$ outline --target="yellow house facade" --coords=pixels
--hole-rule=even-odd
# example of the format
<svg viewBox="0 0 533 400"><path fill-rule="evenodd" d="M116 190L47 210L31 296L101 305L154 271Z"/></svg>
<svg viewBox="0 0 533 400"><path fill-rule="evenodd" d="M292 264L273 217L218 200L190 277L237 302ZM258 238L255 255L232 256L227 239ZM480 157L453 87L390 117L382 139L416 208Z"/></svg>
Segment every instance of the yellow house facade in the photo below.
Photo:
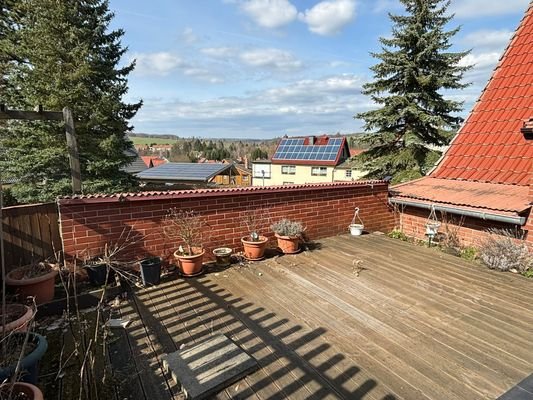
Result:
<svg viewBox="0 0 533 400"><path fill-rule="evenodd" d="M341 181L349 181L358 179L363 174L354 173L352 178L352 169L336 169L350 157L350 152L345 138L338 136L330 137L325 135L318 137L284 137L280 142L271 160L260 160L252 162L253 186L261 186L318 183Z"/></svg>

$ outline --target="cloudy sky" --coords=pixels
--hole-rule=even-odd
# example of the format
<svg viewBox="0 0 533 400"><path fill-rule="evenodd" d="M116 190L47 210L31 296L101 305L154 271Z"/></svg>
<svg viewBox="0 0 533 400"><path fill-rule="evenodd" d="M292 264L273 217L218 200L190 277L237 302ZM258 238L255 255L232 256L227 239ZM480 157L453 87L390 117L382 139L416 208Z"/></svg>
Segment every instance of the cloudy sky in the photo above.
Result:
<svg viewBox="0 0 533 400"><path fill-rule="evenodd" d="M125 60L137 59L137 69L131 74L129 100L143 99L145 105L133 121L135 131L156 134L170 133L185 137L269 138L284 135L359 132L363 122L352 117L356 114L372 107L371 101L360 93L361 85L373 78L369 67L376 62L368 53L379 50L378 37L389 35L391 27L387 12L402 13L399 0L181 0L158 0L154 2L142 0L111 0L110 7L116 14L112 27L122 27L126 32L123 42L129 49ZM454 0L451 10L457 15L450 27L463 26L454 40L456 50L473 49L464 62L477 65L466 77L473 86L452 95L465 101L465 113L469 112L527 7L529 0Z"/></svg>

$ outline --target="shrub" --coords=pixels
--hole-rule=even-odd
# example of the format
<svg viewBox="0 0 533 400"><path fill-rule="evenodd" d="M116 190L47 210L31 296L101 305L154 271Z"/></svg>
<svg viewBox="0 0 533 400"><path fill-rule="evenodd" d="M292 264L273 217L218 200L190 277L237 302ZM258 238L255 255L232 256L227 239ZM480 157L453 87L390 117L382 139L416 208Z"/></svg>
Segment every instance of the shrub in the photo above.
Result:
<svg viewBox="0 0 533 400"><path fill-rule="evenodd" d="M525 274L533 268L533 258L530 254L526 244L517 242L517 240L509 231L501 230L491 230L488 238L483 241L479 250L479 257L489 268L504 271L510 271Z"/></svg>
<svg viewBox="0 0 533 400"><path fill-rule="evenodd" d="M387 234L391 238L398 239L402 241L410 241L409 237L403 232L399 229L396 228Z"/></svg>
<svg viewBox="0 0 533 400"><path fill-rule="evenodd" d="M299 236L303 233L305 229L301 223L289 220L285 218L271 225L271 230L280 236L288 236L292 237Z"/></svg>

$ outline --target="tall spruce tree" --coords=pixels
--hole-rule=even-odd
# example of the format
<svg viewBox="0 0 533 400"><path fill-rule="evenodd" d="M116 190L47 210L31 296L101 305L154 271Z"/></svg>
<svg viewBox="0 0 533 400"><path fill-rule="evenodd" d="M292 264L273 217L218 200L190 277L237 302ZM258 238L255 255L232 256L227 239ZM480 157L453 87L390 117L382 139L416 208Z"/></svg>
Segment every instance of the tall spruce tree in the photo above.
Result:
<svg viewBox="0 0 533 400"><path fill-rule="evenodd" d="M454 16L446 14L451 1L433 0L400 0L406 9L403 15L389 15L393 25L391 38L380 38L382 51L371 55L381 61L373 66L374 81L364 85L363 91L380 107L376 109L358 114L355 118L363 118L365 131L369 132L364 138L370 149L358 157L362 167L368 172L368 177L377 178L392 176L395 183L409 180L425 175L441 154L437 149L448 143L462 121L457 114L462 108L462 103L445 97L446 91L464 88L469 85L462 82L463 75L470 67L459 63L469 52L451 52L451 39L460 29L446 30L446 26Z"/></svg>
<svg viewBox="0 0 533 400"><path fill-rule="evenodd" d="M18 18L7 37L8 45L1 49L16 49L4 79L4 87L0 95L0 103L5 103L11 108L32 109L39 104L50 110L60 110L64 107L72 108L75 120L84 192L113 192L131 189L136 181L120 169L132 161L131 151L132 145L126 134L133 128L127 123L141 107L141 103L127 104L122 100L128 89L127 78L134 67L133 63L121 66L121 59L126 50L121 44L122 30L110 30L109 26L114 14L110 12L107 0L19 0L11 4L11 10ZM12 121L1 132L0 143L8 152L3 167L9 176L20 179L11 190L19 202L45 201L70 192L70 171L63 123L54 122L28 122Z"/></svg>

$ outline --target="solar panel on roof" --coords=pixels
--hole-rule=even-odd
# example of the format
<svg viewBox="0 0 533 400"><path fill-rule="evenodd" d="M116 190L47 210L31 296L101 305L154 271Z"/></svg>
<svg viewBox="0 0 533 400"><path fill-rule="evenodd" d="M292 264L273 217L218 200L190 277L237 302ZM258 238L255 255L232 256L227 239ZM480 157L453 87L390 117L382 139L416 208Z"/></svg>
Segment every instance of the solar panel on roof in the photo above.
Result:
<svg viewBox="0 0 533 400"><path fill-rule="evenodd" d="M185 163L167 163L156 167L150 168L137 174L140 179L148 180L153 179L153 180L180 181L206 181L213 176L218 174L230 167L230 164L207 164Z"/></svg>
<svg viewBox="0 0 533 400"><path fill-rule="evenodd" d="M330 162L335 161L344 142L344 138L330 138L325 145L321 145L314 144L304 145L305 138L284 138L281 141L273 157L273 160L301 161L309 160L318 161L326 161Z"/></svg>

